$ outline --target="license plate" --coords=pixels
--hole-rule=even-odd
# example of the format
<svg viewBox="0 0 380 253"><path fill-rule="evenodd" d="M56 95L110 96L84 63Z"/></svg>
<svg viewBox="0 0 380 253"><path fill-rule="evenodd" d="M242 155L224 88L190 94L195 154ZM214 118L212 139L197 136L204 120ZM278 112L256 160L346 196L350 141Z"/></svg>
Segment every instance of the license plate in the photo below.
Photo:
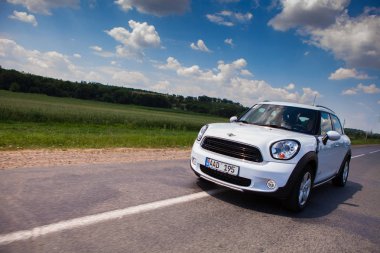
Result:
<svg viewBox="0 0 380 253"><path fill-rule="evenodd" d="M210 158L206 158L205 165L208 168L222 172L233 175L237 176L239 172L239 166L237 166L229 164L215 160Z"/></svg>

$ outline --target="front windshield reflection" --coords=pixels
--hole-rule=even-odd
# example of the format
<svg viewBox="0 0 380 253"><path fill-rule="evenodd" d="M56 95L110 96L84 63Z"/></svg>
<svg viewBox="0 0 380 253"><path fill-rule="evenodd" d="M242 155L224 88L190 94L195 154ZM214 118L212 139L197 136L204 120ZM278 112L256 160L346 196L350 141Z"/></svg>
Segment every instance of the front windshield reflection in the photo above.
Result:
<svg viewBox="0 0 380 253"><path fill-rule="evenodd" d="M245 122L245 123L284 129L287 130L309 134L315 134L316 128L317 111L309 109L296 107L278 105L266 104L261 104L254 107L239 119L240 122Z"/></svg>

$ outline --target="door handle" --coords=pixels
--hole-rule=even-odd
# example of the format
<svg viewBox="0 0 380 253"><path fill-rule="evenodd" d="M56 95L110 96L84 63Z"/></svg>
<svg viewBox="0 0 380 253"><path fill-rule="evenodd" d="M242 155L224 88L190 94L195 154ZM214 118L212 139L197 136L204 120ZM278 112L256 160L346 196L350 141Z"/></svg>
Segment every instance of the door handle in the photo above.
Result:
<svg viewBox="0 0 380 253"><path fill-rule="evenodd" d="M341 145L339 143L335 143L334 145L335 147L339 147Z"/></svg>

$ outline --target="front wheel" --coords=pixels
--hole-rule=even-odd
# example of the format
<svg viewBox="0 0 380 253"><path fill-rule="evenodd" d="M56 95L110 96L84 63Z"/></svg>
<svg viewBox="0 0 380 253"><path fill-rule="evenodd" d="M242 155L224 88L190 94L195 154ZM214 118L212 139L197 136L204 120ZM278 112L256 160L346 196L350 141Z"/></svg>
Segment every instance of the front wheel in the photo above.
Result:
<svg viewBox="0 0 380 253"><path fill-rule="evenodd" d="M285 203L285 206L289 209L293 211L301 211L307 204L310 198L313 182L313 174L311 169L310 168L306 168L300 175L291 193Z"/></svg>
<svg viewBox="0 0 380 253"><path fill-rule="evenodd" d="M336 176L332 181L334 185L342 187L345 186L348 178L349 170L349 162L350 161L346 160L343 167L340 170Z"/></svg>

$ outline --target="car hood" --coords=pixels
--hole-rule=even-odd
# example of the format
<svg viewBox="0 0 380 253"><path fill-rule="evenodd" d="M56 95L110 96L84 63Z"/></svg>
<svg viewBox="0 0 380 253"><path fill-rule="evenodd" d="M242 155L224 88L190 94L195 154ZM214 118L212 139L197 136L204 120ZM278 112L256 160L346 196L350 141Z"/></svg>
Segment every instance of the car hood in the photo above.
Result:
<svg viewBox="0 0 380 253"><path fill-rule="evenodd" d="M303 144L314 145L315 141L315 137L311 135L304 134L291 131L263 126L254 125L242 123L217 123L213 124L210 124L204 136L210 136L217 137L233 141L240 142L255 146L259 148L263 154L264 158L270 159L269 150L271 144L277 141L287 139L297 140ZM263 152L265 150L269 152Z"/></svg>

